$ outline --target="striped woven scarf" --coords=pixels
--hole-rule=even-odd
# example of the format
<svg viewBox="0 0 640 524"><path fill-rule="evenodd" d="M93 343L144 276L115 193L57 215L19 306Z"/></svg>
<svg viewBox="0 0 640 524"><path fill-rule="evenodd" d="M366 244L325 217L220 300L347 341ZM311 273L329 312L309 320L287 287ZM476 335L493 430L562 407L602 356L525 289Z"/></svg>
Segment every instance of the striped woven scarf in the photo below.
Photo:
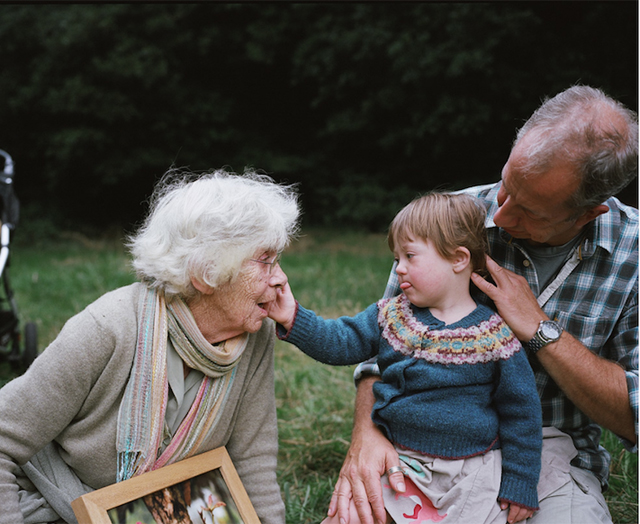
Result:
<svg viewBox="0 0 640 524"><path fill-rule="evenodd" d="M247 343L248 335L244 334L214 346L207 342L199 330L187 305L177 297L167 304L163 295L152 289L148 289L140 295L137 346L131 375L119 410L117 436L118 466L118 482L191 456L198 453L202 444L212 435L231 389L237 366ZM169 337L178 354L189 367L199 370L205 375L193 404L168 445L158 458L158 451L162 443L168 395L168 384L166 350Z"/></svg>

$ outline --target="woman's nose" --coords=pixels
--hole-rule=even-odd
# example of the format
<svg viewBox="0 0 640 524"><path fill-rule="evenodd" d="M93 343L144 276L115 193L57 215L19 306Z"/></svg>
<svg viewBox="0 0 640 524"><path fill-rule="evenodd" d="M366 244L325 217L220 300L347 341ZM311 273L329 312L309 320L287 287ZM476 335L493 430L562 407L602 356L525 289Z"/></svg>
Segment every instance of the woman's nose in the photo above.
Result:
<svg viewBox="0 0 640 524"><path fill-rule="evenodd" d="M273 268L271 272L269 280L269 284L274 287L283 286L287 283L288 279L287 275L283 271L279 263L277 263Z"/></svg>

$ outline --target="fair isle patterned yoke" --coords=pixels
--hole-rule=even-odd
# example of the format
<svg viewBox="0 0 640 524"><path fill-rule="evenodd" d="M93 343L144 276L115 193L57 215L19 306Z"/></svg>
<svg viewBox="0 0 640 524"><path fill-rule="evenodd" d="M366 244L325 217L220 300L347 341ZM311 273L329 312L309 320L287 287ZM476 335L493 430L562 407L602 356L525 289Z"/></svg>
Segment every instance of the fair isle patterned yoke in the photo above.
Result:
<svg viewBox="0 0 640 524"><path fill-rule="evenodd" d="M378 302L378 322L382 329L382 336L395 351L432 363L447 364L469 364L484 363L509 358L522 348L521 344L501 317L495 313L477 325L437 330L431 329L416 318L410 306L410 302L403 293L393 298L383 299Z"/></svg>

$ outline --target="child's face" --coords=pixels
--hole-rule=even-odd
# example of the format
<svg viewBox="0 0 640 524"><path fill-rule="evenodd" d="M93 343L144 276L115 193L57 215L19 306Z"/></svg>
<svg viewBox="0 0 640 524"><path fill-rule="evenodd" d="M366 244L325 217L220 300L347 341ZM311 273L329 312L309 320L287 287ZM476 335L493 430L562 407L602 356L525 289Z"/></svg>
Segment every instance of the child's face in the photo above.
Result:
<svg viewBox="0 0 640 524"><path fill-rule="evenodd" d="M401 288L411 303L419 307L427 307L431 308L443 306L443 300L448 300L455 274L453 268L453 262L441 256L435 248L432 242L427 240L408 238L395 246L394 256L398 263L396 270Z"/></svg>

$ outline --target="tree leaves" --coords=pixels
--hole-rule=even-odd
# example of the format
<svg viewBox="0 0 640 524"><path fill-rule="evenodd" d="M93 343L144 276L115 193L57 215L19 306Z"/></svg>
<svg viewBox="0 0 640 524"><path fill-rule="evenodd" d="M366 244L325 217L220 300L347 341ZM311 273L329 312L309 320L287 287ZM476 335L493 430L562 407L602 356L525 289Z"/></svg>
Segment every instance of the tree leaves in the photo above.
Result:
<svg viewBox="0 0 640 524"><path fill-rule="evenodd" d="M277 178L301 184L307 222L331 224L344 222L382 230L407 195L441 186L458 187L497 179L515 131L544 98L578 82L598 85L633 108L637 108L637 7L631 2L527 2L461 3L254 3L0 5L0 54L4 68L0 80L0 144L16 161L16 187L27 212L31 201L68 219L71 223L128 224L137 220L155 179L173 164L198 170L226 166L241 172L246 165L265 170Z"/></svg>

